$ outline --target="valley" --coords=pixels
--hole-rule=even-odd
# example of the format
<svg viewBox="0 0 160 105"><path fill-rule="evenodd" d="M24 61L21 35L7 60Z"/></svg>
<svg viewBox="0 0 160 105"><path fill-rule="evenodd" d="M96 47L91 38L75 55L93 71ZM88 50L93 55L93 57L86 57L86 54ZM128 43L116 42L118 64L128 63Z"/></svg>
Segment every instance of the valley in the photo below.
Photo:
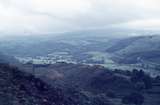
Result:
<svg viewBox="0 0 160 105"><path fill-rule="evenodd" d="M155 35L151 35L153 36L139 36L133 37L121 38L95 37L71 37L71 39L65 38L63 36L59 37L51 37L51 36L40 38L42 37L35 39L36 38L29 39L31 38L26 38L24 39L22 38L17 41L15 40L11 41L11 43L6 42L2 42L2 45L0 45L0 49L6 54L13 56L19 61L24 64L28 63L39 64L53 64L57 62L64 62L78 64L97 65L101 65L108 68L113 69L118 69L131 70L135 68L138 69L142 69L154 76L159 75L160 73L160 67L159 62L160 58L159 53L159 49L160 37ZM3 46L5 43L5 49Z"/></svg>
<svg viewBox="0 0 160 105"><path fill-rule="evenodd" d="M0 0L0 105L160 105L160 0L77 0Z"/></svg>
<svg viewBox="0 0 160 105"><path fill-rule="evenodd" d="M59 105L127 105L131 104L136 105L159 105L159 99L160 95L159 93L160 89L159 85L160 81L159 76L160 76L159 63L159 58L158 51L158 40L155 44L153 40L160 38L160 37L156 36L152 36L152 39L148 36L120 38L96 37L97 38L83 37L73 37L71 41L63 37L54 38L49 36L44 38L30 39L25 38L25 39L1 41L0 49L2 53L0 56L1 60L0 69L4 72L0 72L0 75L4 73L5 69L8 70L13 69L16 74L21 76L14 77L14 82L20 81L18 85L10 84L11 89L16 89L17 94L12 93L11 96L5 96L9 98L13 96L23 97L23 104L27 103L33 103L34 100L39 105L43 105L45 102L48 105L52 105L52 103L59 103ZM10 74L9 79L7 82L12 83L10 78L16 75L9 71L6 71L6 74ZM62 103L51 98L48 96L63 98ZM40 87L36 87L37 85L35 78L40 79L39 82L42 83ZM46 87L47 91L41 92L43 93L38 93L39 89L43 88ZM147 44L151 43L157 46L153 48L149 49L151 46ZM17 98L15 99L11 99L17 102L21 102L21 98ZM28 86L29 81L31 82L34 89L28 89L32 87ZM141 46L140 42L142 41L147 43L146 45ZM37 91L32 94L28 94L29 90L32 91ZM47 92L55 93L54 95L52 94L46 95L45 92L48 94ZM19 96L20 92L25 92L22 94L26 96ZM0 77L0 80L4 81L4 77ZM30 76L33 75L33 80L30 80ZM41 95L38 99L36 95ZM19 90L18 86L23 88ZM25 81L27 84L23 84ZM6 93L10 95L10 92ZM31 99L27 97L32 97ZM24 75L28 75L27 77Z"/></svg>

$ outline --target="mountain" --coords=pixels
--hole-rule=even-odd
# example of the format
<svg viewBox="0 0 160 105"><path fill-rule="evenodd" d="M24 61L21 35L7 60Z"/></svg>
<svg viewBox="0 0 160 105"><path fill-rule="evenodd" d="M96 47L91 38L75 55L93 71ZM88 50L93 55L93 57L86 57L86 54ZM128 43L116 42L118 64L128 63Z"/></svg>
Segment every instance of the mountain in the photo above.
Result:
<svg viewBox="0 0 160 105"><path fill-rule="evenodd" d="M114 60L119 62L120 63L126 63L131 64L145 62L151 62L157 64L160 62L160 36L152 35L154 36L148 36L132 37L124 39L121 40L116 43L112 46L106 50L109 54L110 53L114 54L113 58Z"/></svg>
<svg viewBox="0 0 160 105"><path fill-rule="evenodd" d="M111 45L112 42L113 44L112 38L107 37L103 36L86 36L87 33L83 32L84 33L76 32L74 33L67 33L57 36L48 35L44 36L36 37L37 36L29 37L25 36L23 37L19 37L15 39L14 38L10 39L2 40L0 42L0 51L6 54L14 56L23 56L21 57L28 56L42 56L53 53L54 52L68 52L72 54L77 54L84 53L90 51L101 51L105 50L105 48ZM68 37L69 36L71 37Z"/></svg>

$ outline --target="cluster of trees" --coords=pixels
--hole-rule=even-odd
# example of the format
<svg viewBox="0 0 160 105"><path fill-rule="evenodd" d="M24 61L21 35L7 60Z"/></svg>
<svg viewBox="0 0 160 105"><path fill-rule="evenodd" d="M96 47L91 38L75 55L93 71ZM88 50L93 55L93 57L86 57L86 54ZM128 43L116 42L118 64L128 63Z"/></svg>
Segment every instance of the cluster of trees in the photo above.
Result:
<svg viewBox="0 0 160 105"><path fill-rule="evenodd" d="M127 104L142 105L144 102L144 97L142 93L142 90L147 89L151 89L152 87L153 79L149 76L151 75L146 74L143 70L139 70L135 69L130 73L129 72L130 76L130 80L134 86L135 89L133 93L132 91L131 93L127 95L122 98L122 103Z"/></svg>
<svg viewBox="0 0 160 105"><path fill-rule="evenodd" d="M149 74L148 76L146 73L145 74L143 70L137 71L139 70L134 69L132 72L131 77L131 82L135 84L135 87L137 90L150 89L152 88L152 79Z"/></svg>
<svg viewBox="0 0 160 105"><path fill-rule="evenodd" d="M123 97L122 99L122 103L127 104L133 104L138 105L142 105L144 101L144 97L141 93L135 92L131 93L130 94Z"/></svg>

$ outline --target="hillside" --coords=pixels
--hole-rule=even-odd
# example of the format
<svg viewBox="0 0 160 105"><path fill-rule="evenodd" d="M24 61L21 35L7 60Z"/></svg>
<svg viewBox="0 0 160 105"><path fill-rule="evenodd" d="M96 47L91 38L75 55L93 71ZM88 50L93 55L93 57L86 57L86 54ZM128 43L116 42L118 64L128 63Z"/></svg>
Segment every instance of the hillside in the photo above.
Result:
<svg viewBox="0 0 160 105"><path fill-rule="evenodd" d="M8 63L15 64L19 62L12 56L6 55L0 52L0 63Z"/></svg>
<svg viewBox="0 0 160 105"><path fill-rule="evenodd" d="M159 95L160 87L159 88L160 81L160 77L152 78L146 74L142 71L134 70L132 72L128 71L116 70L112 71L104 68L100 66L92 66L62 63L57 63L57 64L45 66L41 65L36 65L35 72L35 77L31 74L27 73L22 70L18 70L18 68L10 66L7 64L0 64L0 103L4 105L36 105L34 104L41 105L123 105L122 102L127 100L127 104L131 103L135 103L138 101L139 105L143 104L144 105L150 105L152 102L152 105L159 105L159 101L160 93ZM132 101L128 98L133 95L134 100ZM29 66L28 69L32 69ZM154 99L151 97L155 97ZM134 97L141 97L137 98ZM28 66L30 65L25 65ZM139 101L140 98L140 103Z"/></svg>
<svg viewBox="0 0 160 105"><path fill-rule="evenodd" d="M128 63L130 64L134 63L138 63L145 62L145 61L154 63L158 64L160 61L160 36L156 36L157 35L153 36L146 36L136 37L132 37L121 40L116 43L111 47L106 50L107 52L112 53L114 54L113 58L114 60L119 62L120 63Z"/></svg>
<svg viewBox="0 0 160 105"><path fill-rule="evenodd" d="M90 51L102 51L110 44L107 44L112 42L108 40L110 40L113 38L104 37L92 36L85 36L85 33L65 33L64 35L55 36L49 35L38 37L19 37L15 39L13 38L6 40L0 40L0 51L6 54L14 56L23 56L21 57L30 56L44 56L48 54L50 54L54 52L68 52L72 54L72 55L77 54L78 54ZM80 34L80 36L74 36L78 34L78 35ZM67 38L69 37L65 37L69 35L71 37ZM31 49L33 50L28 50Z"/></svg>
<svg viewBox="0 0 160 105"><path fill-rule="evenodd" d="M41 105L61 105L65 102L63 94L60 89L56 88L52 88L48 85L42 81L40 79L36 78L30 74L18 71L17 68L11 67L9 65L5 64L1 64L0 67L0 104L5 105L36 105L34 104Z"/></svg>
<svg viewBox="0 0 160 105"><path fill-rule="evenodd" d="M70 86L71 87L64 90L64 89L60 87L56 87L55 85L52 86L46 83L40 79L33 76L33 75L20 71L15 67L12 67L7 64L0 64L0 104L3 105L100 105L113 105L108 99L107 97L99 95L88 95L82 92L77 88Z"/></svg>
<svg viewBox="0 0 160 105"><path fill-rule="evenodd" d="M124 98L125 97L133 93L137 94L136 97L139 93L139 96L144 98L143 102L144 104L142 105L150 105L152 102L152 105L157 105L160 103L158 100L160 96L159 92L160 90L160 86L154 84L160 84L159 77L153 78L148 75L141 70L140 71L136 70L130 71L119 70L117 69L113 71L112 71L101 66L91 66L79 64L78 64L56 63L56 64L44 66L40 65L34 65L36 66L35 71L35 75L42 79L46 82L54 86L57 86L62 88L65 92L65 93L70 94L71 90L70 92L69 90L74 88L77 91L86 96L92 101L92 97L102 97L108 101L113 105L121 105ZM156 97L153 101L152 97ZM96 104L94 105L98 105L100 104Z"/></svg>

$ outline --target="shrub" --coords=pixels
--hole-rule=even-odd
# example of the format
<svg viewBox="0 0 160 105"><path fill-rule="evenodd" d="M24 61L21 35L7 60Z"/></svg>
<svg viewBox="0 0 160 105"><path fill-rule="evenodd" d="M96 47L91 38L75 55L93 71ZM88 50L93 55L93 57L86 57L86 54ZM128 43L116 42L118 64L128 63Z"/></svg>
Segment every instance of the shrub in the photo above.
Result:
<svg viewBox="0 0 160 105"><path fill-rule="evenodd" d="M122 99L122 103L125 104L129 104L142 105L144 101L144 98L142 94L135 92L136 93L132 93L128 95L123 97Z"/></svg>

